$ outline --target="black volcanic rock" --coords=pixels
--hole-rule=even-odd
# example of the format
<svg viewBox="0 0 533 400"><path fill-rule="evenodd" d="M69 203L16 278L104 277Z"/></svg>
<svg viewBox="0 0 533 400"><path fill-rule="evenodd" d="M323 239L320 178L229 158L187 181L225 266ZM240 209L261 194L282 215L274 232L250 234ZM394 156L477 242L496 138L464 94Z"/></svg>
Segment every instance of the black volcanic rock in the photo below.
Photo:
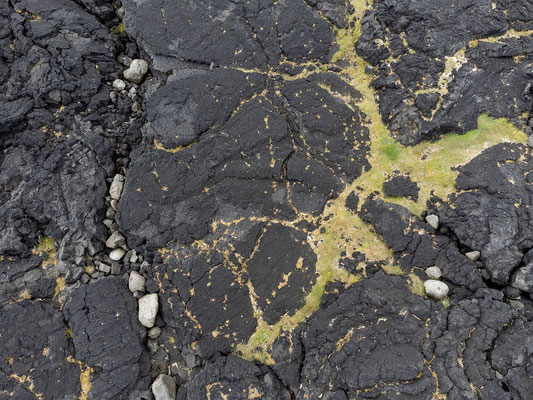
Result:
<svg viewBox="0 0 533 400"><path fill-rule="evenodd" d="M481 260L490 274L493 281L500 284L507 284L512 273L521 263L524 255L533 245L533 234L529 209L531 205L531 195L533 176L531 172L533 168L530 152L524 145L502 144L486 150L461 169L457 181L458 194L447 204L442 205L438 211L443 225L448 227L468 249L481 251Z"/></svg>
<svg viewBox="0 0 533 400"><path fill-rule="evenodd" d="M2 307L0 311L0 346L2 354L0 361L0 397L23 399L35 398L38 392L42 398L77 398L81 392L80 373L80 368L76 361L74 347L68 336L68 328L63 319L62 314L50 306L39 301L27 300Z"/></svg>
<svg viewBox="0 0 533 400"><path fill-rule="evenodd" d="M177 4L166 1L158 3L127 0L123 2L126 14L125 19L128 29L148 54L154 58L156 68L163 70L187 63L210 65L235 66L265 70L278 65L283 58L289 61L326 60L328 55L333 37L333 25L302 0L284 0L277 2L270 0L257 4L238 2L229 4L223 1L201 2L192 7L185 3ZM343 8L343 2L330 3L318 0L317 8L326 11L330 8L331 20L341 20L336 9Z"/></svg>
<svg viewBox="0 0 533 400"><path fill-rule="evenodd" d="M530 65L533 60L533 40L530 33L517 37L505 37L484 41L485 38L502 36L508 29L531 30L533 23L532 14L527 11L530 7L519 2L499 1L494 2L473 0L455 4L451 1L424 0L413 4L402 2L377 1L371 10L367 11L362 21L362 34L356 45L358 54L372 64L378 67L377 76L373 82L380 99L380 113L391 131L401 143L411 145L450 132L463 133L476 127L477 116L481 113L487 113L494 117L503 117L524 122L523 114L531 109L530 79Z"/></svg>
<svg viewBox="0 0 533 400"><path fill-rule="evenodd" d="M383 190L385 195L393 197L407 197L417 202L419 189L417 184L411 180L408 176L398 175L391 177L383 183Z"/></svg>
<svg viewBox="0 0 533 400"><path fill-rule="evenodd" d="M533 6L530 0L440 0L351 2L347 0L178 1L160 0L7 0L0 3L0 399L159 400L158 384L165 383L179 400L216 399L342 400L353 399L477 399L532 400L533 251L532 196ZM477 132L431 144L449 132L464 133L476 127L480 114L504 118L508 122L482 118ZM425 285L429 276L448 293L436 302ZM146 65L137 80L126 69ZM436 169L416 171L418 158Z"/></svg>
<svg viewBox="0 0 533 400"><path fill-rule="evenodd" d="M92 380L91 394L93 398L104 399L127 398L127 395L137 389L143 390L148 388L150 381L147 375L147 358L142 345L143 335L143 330L137 319L135 301L127 289L124 281L117 277L108 277L88 285L82 285L74 289L65 304L64 313L65 318L72 332L72 339L77 360L82 362L95 370Z"/></svg>

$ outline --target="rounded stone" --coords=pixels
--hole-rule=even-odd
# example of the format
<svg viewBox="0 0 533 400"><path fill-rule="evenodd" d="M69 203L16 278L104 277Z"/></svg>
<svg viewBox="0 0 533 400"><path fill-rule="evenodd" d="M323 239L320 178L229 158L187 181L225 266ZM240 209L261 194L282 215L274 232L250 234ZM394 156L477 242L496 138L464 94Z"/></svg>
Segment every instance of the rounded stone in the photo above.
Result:
<svg viewBox="0 0 533 400"><path fill-rule="evenodd" d="M121 91L125 89L126 85L124 81L120 79L115 79L113 83L113 87L118 91Z"/></svg>
<svg viewBox="0 0 533 400"><path fill-rule="evenodd" d="M472 261L477 261L480 257L481 253L478 251L473 251L465 253L465 256L471 260Z"/></svg>
<svg viewBox="0 0 533 400"><path fill-rule="evenodd" d="M156 326L154 327L152 327L148 332L148 337L155 340L156 339L160 336L161 332L161 328L160 328Z"/></svg>
<svg viewBox="0 0 533 400"><path fill-rule="evenodd" d="M151 328L154 326L158 310L158 296L155 292L151 294L148 294L142 297L138 300L139 312L139 320L141 324L147 328Z"/></svg>
<svg viewBox="0 0 533 400"><path fill-rule="evenodd" d="M424 282L424 286L425 292L427 296L436 300L440 300L445 299L449 291L449 287L443 282L437 280L430 279Z"/></svg>
<svg viewBox="0 0 533 400"><path fill-rule="evenodd" d="M442 275L442 273L439 267L435 266L434 266L427 268L425 271L428 278L433 279L439 279Z"/></svg>
<svg viewBox="0 0 533 400"><path fill-rule="evenodd" d="M140 59L134 59L128 69L124 70L123 74L125 79L129 81L137 84L141 82L145 75L148 71L148 61Z"/></svg>
<svg viewBox="0 0 533 400"><path fill-rule="evenodd" d="M117 248L110 252L109 257L111 260L115 261L119 261L123 258L126 253L126 251L121 248Z"/></svg>

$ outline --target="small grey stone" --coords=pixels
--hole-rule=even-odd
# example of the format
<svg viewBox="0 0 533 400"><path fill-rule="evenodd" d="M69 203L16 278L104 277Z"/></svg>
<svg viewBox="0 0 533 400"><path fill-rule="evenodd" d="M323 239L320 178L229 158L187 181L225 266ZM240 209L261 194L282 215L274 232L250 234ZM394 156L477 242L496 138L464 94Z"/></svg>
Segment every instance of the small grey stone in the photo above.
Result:
<svg viewBox="0 0 533 400"><path fill-rule="evenodd" d="M125 179L124 175L116 174L111 184L109 193L110 193L111 198L115 200L119 200L122 192Z"/></svg>
<svg viewBox="0 0 533 400"><path fill-rule="evenodd" d="M85 284L87 284L89 282L90 278L90 276L86 273L84 273L81 278L81 282Z"/></svg>
<svg viewBox="0 0 533 400"><path fill-rule="evenodd" d="M158 296L155 292L151 294L148 294L142 297L138 300L139 312L138 314L140 323L147 328L150 328L154 326L157 314L158 308Z"/></svg>
<svg viewBox="0 0 533 400"><path fill-rule="evenodd" d="M125 89L126 87L126 85L124 81L120 79L115 79L113 83L113 87L119 92Z"/></svg>
<svg viewBox="0 0 533 400"><path fill-rule="evenodd" d="M160 328L156 326L154 327L152 327L148 332L148 337L155 340L156 339L160 336L161 332L161 328Z"/></svg>
<svg viewBox="0 0 533 400"><path fill-rule="evenodd" d="M521 296L521 292L519 289L511 287L512 286L508 286L504 288L505 295L509 298L517 300L518 298L519 300Z"/></svg>
<svg viewBox="0 0 533 400"><path fill-rule="evenodd" d="M138 256L135 250L133 250L132 249L131 254L129 258L129 262L132 263L136 263L138 260Z"/></svg>
<svg viewBox="0 0 533 400"><path fill-rule="evenodd" d="M481 268L483 269L480 269L481 274L483 279L486 280L490 280L491 278L490 274L485 268Z"/></svg>
<svg viewBox="0 0 533 400"><path fill-rule="evenodd" d="M140 274L136 271L132 271L130 274L129 281L129 288L130 292L135 293L133 292L139 291L144 292L145 290L145 285L146 281L145 277Z"/></svg>
<svg viewBox="0 0 533 400"><path fill-rule="evenodd" d="M140 59L134 59L128 69L123 72L124 78L131 82L136 83L140 83L148 71L148 61Z"/></svg>
<svg viewBox="0 0 533 400"><path fill-rule="evenodd" d="M137 112L141 110L141 105L136 101L135 101L132 106L131 109L132 112Z"/></svg>
<svg viewBox="0 0 533 400"><path fill-rule="evenodd" d="M114 199L110 201L110 206L111 204L112 209L116 211L118 207L118 200L117 200Z"/></svg>
<svg viewBox="0 0 533 400"><path fill-rule="evenodd" d="M146 346L151 354L155 353L158 349L158 346L157 341L156 341L152 339L148 339L146 342Z"/></svg>
<svg viewBox="0 0 533 400"><path fill-rule="evenodd" d="M426 217L426 221L434 230L438 229L439 223L439 218L437 215L431 214Z"/></svg>
<svg viewBox="0 0 533 400"><path fill-rule="evenodd" d="M185 359L185 363L186 367L191 369L195 367L196 365L196 357L194 354L190 353L186 355Z"/></svg>
<svg viewBox="0 0 533 400"><path fill-rule="evenodd" d="M512 307L516 310L522 310L524 308L524 304L521 302L517 300L509 300L509 305Z"/></svg>
<svg viewBox="0 0 533 400"><path fill-rule="evenodd" d="M114 250L109 254L109 258L114 261L118 261L121 260L126 253L126 251L121 248L118 248Z"/></svg>
<svg viewBox="0 0 533 400"><path fill-rule="evenodd" d="M439 279L442 275L442 273L439 267L435 266L434 266L427 268L425 271L428 278L433 279Z"/></svg>
<svg viewBox="0 0 533 400"><path fill-rule="evenodd" d="M48 93L49 98L53 101L57 103L60 103L62 100L61 93L58 89L54 89Z"/></svg>
<svg viewBox="0 0 533 400"><path fill-rule="evenodd" d="M124 7L119 7L115 12L118 18L119 17L121 19L125 18L124 17Z"/></svg>
<svg viewBox="0 0 533 400"><path fill-rule="evenodd" d="M125 244L126 243L126 239L125 238L120 232L116 231L107 239L105 245L109 248L114 249L119 247Z"/></svg>
<svg viewBox="0 0 533 400"><path fill-rule="evenodd" d="M478 251L473 251L465 253L465 256L471 260L472 261L477 261L480 257L481 253Z"/></svg>
<svg viewBox="0 0 533 400"><path fill-rule="evenodd" d="M515 288L529 293L529 292L533 291L533 276L532 272L533 262L531 262L518 269L511 279L511 286Z"/></svg>
<svg viewBox="0 0 533 400"><path fill-rule="evenodd" d="M528 139L528 145L529 147L533 147L533 135L530 135Z"/></svg>
<svg viewBox="0 0 533 400"><path fill-rule="evenodd" d="M438 300L445 299L449 291L448 286L444 283L440 281L429 279L424 282L424 286L425 292L429 297Z"/></svg>
<svg viewBox="0 0 533 400"><path fill-rule="evenodd" d="M100 262L95 263L97 264L98 270L107 274L111 271L111 266L107 264Z"/></svg>
<svg viewBox="0 0 533 400"><path fill-rule="evenodd" d="M103 222L106 227L110 228L113 223L114 222L110 219L104 219Z"/></svg>
<svg viewBox="0 0 533 400"><path fill-rule="evenodd" d="M129 56L123 55L122 55L118 57L118 61L123 65L127 67L129 67L131 64L133 60Z"/></svg>
<svg viewBox="0 0 533 400"><path fill-rule="evenodd" d="M150 265L147 261L143 261L141 264L140 268L140 272L143 273L147 272L148 269Z"/></svg>
<svg viewBox="0 0 533 400"><path fill-rule="evenodd" d="M129 91L129 94L132 96L136 94L137 92L136 88L135 87L131 87Z"/></svg>
<svg viewBox="0 0 533 400"><path fill-rule="evenodd" d="M156 400L176 400L176 385L175 380L171 377L164 374L160 374L157 378L152 385L152 391Z"/></svg>
<svg viewBox="0 0 533 400"><path fill-rule="evenodd" d="M115 215L115 211L111 208L108 208L106 212L106 219L114 219Z"/></svg>
<svg viewBox="0 0 533 400"><path fill-rule="evenodd" d="M118 263L113 263L111 266L111 271L110 271L112 275L119 275L121 273L122 269L120 264Z"/></svg>

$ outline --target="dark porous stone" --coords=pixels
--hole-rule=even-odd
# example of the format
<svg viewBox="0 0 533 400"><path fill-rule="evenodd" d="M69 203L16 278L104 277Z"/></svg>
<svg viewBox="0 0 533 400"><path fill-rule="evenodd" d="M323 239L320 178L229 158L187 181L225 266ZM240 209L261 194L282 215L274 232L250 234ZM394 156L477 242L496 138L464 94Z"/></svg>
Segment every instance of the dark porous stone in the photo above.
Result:
<svg viewBox="0 0 533 400"><path fill-rule="evenodd" d="M67 322L72 331L72 338L77 359L95 369L95 373L92 377L91 395L95 398L102 399L113 399L120 395L126 398L126 394L136 389L144 390L148 388L138 387L138 383L142 385L142 378L147 375L149 367L144 359L146 350L142 347L142 339L144 330L137 320L136 303L128 289L125 281L118 277L106 277L86 285L81 285L75 288L65 304L64 315Z"/></svg>

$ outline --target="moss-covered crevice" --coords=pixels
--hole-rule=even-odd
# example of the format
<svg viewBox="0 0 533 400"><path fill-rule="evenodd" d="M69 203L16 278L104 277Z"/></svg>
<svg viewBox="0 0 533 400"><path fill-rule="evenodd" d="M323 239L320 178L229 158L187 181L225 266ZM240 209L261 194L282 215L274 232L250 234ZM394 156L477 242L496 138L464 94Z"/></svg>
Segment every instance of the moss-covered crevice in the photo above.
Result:
<svg viewBox="0 0 533 400"><path fill-rule="evenodd" d="M340 281L349 286L364 277L364 268L357 274L350 274L339 267L339 260L344 251L347 255L357 251L365 255L367 261L385 261L384 270L390 274L406 274L394 262L391 251L369 225L363 222L356 212L349 212L345 205L348 195L353 192L363 200L372 193L381 192L384 180L395 171L406 174L419 185L420 190L418 200L398 197L383 197L386 201L404 206L419 217L424 210L431 195L445 199L455 191L455 180L458 174L456 167L467 163L485 149L502 142L526 142L527 136L506 119L494 119L486 115L479 115L477 128L462 135L449 134L434 142L424 142L414 146L403 146L392 138L380 115L375 92L370 84L373 77L365 72L366 62L355 53L355 44L360 34L361 19L372 2L352 0L353 12L349 19L349 28L337 30L337 42L339 49L330 62L340 68L338 76L361 93L361 99L350 99L366 116L365 125L369 128L371 137L371 150L368 158L371 168L363 172L360 177L351 182L337 198L328 202L324 210L319 226L307 238L317 256L316 272L318 276L315 284L308 295L304 306L291 316L285 315L276 325L269 325L259 318L257 329L248 342L238 345L235 350L241 357L269 364L273 362L268 352L281 330L291 330L318 309L327 283L333 281ZM444 80L461 66L464 49L448 59L440 87L445 87ZM407 275L407 284L414 293L424 296L423 283L416 275Z"/></svg>

